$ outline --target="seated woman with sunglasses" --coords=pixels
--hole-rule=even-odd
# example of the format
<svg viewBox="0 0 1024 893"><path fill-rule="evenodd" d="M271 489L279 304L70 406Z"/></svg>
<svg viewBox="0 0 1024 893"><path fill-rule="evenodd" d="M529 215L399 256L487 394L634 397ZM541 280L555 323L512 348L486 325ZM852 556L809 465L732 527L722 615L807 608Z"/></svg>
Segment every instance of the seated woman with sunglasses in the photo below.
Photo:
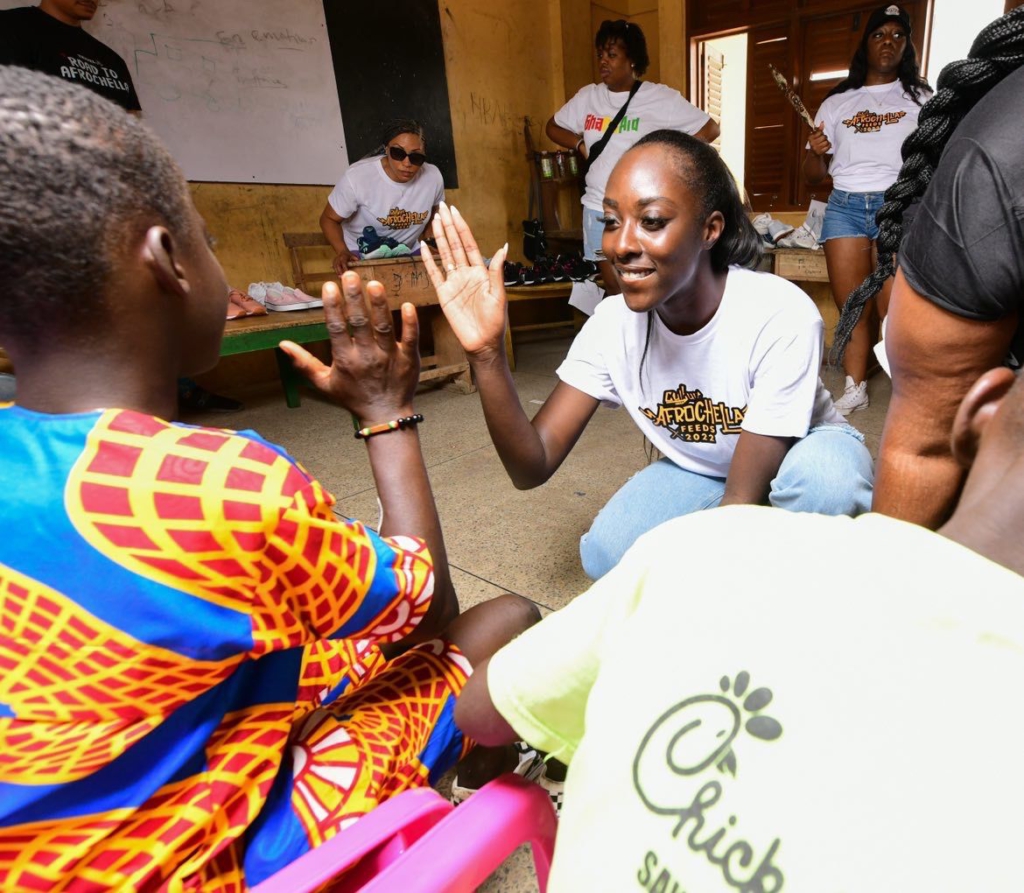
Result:
<svg viewBox="0 0 1024 893"><path fill-rule="evenodd" d="M438 205L444 198L443 178L437 167L426 162L424 130L416 121L406 119L390 122L382 136L381 147L376 153L349 166L329 196L320 218L321 229L336 253L332 266L339 276L348 269L350 262L360 258L359 238L364 237L366 228L372 228L380 239L391 239L410 248L412 253L417 253L420 239Z"/></svg>

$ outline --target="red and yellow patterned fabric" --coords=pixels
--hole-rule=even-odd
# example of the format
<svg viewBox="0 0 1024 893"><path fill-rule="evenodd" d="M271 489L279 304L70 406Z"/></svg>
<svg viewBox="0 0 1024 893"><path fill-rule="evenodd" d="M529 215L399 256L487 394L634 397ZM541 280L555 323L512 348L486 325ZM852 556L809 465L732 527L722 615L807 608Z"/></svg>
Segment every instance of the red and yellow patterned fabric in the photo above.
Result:
<svg viewBox="0 0 1024 893"><path fill-rule="evenodd" d="M452 646L433 641L386 663L376 644L403 639L420 622L429 605L434 583L430 558L419 540L382 540L358 523L339 520L331 510L333 499L292 459L254 434L192 428L121 410L73 416L47 416L8 406L0 408L4 536L0 541L0 890L173 889L244 890L327 838L393 794L437 776L458 758L464 745L451 717L454 700L470 669Z"/></svg>

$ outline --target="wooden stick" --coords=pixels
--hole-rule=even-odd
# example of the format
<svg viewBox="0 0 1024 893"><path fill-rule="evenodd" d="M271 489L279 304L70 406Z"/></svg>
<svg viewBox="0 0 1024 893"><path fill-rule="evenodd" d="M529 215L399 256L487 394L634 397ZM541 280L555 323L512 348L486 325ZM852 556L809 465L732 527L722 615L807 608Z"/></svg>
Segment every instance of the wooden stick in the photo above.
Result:
<svg viewBox="0 0 1024 893"><path fill-rule="evenodd" d="M816 130L817 126L812 118L807 111L802 101L791 88L787 80L770 62L769 65L775 82L802 119L812 130Z"/></svg>

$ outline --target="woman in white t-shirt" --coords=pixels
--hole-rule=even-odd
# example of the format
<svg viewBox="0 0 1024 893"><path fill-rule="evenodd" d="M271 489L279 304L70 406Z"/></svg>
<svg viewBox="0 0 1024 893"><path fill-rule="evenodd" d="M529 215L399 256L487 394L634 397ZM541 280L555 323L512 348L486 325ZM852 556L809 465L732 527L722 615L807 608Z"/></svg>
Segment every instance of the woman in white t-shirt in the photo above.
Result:
<svg viewBox="0 0 1024 893"><path fill-rule="evenodd" d="M605 299L580 333L557 372L560 381L532 422L522 408L503 349L506 303L501 273L508 246L496 252L488 271L464 219L442 203L433 224L441 265L423 256L445 314L470 359L491 436L513 483L521 490L541 485L555 473L600 405L625 407L646 438L665 456L635 475L611 498L580 542L584 570L595 580L609 570L640 535L668 519L721 504L767 503L790 510L856 515L870 507L873 470L862 436L842 420L818 376L823 346L823 321L807 295L787 280L750 270L760 257L760 240L747 218L733 178L716 151L701 140L666 129L645 136L623 156L610 177L604 201L603 248L617 274L623 294Z"/></svg>
<svg viewBox="0 0 1024 893"><path fill-rule="evenodd" d="M906 137L915 129L922 102L931 92L919 73L908 13L894 4L873 11L850 65L849 76L830 91L817 113L818 128L810 134L803 169L808 183L815 184L831 174L833 183L821 234L835 304L841 312L849 295L874 268L878 228L874 219L882 205L885 190L896 180L902 163L901 146ZM879 320L887 310L891 279L860 319L842 361L846 376L844 394L835 405L844 416L869 406L866 377L871 350L878 338Z"/></svg>
<svg viewBox="0 0 1024 893"><path fill-rule="evenodd" d="M348 167L330 194L320 218L321 229L336 253L332 266L339 277L352 261L382 245L405 245L410 253L417 253L419 241L439 203L444 199L444 183L439 169L426 161L424 129L416 121L403 119L391 122L385 129L379 150Z"/></svg>
<svg viewBox="0 0 1024 893"><path fill-rule="evenodd" d="M631 91L646 71L649 61L645 37L638 26L624 20L604 20L595 37L601 83L586 85L547 122L546 135L556 144L577 150L592 162L586 176L586 190L583 197L584 257L596 262L607 288L615 290L614 270L601 253L602 226L599 221L606 183L613 168L624 152L645 134L667 128L692 134L710 143L719 135L719 125L705 113L692 105L676 90L661 84L642 82L630 100ZM597 158L590 158L593 147L603 138L609 125L628 100L629 104L622 120Z"/></svg>

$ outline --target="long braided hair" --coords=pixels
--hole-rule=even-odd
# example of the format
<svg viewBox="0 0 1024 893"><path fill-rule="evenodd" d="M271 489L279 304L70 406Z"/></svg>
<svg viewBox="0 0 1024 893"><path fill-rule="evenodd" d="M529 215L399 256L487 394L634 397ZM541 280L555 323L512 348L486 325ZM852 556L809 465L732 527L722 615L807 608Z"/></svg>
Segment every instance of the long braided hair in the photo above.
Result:
<svg viewBox="0 0 1024 893"><path fill-rule="evenodd" d="M850 295L843 309L834 337L831 361L838 365L867 302L878 293L887 279L894 275L894 258L903 237L903 214L913 201L923 196L946 145L960 121L992 88L1024 63L1024 7L1018 7L990 24L977 35L966 60L949 63L938 76L936 93L922 107L916 128L902 145L903 162L898 179L885 191L884 202L876 217L879 230L877 241L878 260L876 268Z"/></svg>

